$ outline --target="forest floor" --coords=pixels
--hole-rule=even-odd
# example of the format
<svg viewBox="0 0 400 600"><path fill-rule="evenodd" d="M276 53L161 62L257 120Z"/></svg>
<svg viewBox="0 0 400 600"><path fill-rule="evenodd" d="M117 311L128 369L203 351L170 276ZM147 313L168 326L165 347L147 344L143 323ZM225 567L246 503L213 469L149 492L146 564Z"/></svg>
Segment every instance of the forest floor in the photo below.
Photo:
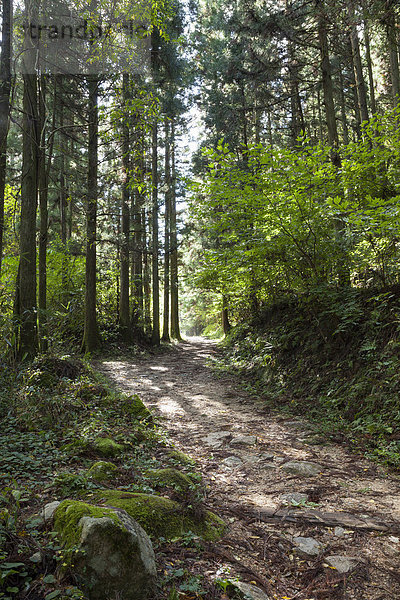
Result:
<svg viewBox="0 0 400 600"><path fill-rule="evenodd" d="M106 359L96 362L96 367L124 392L137 394L159 419L176 448L194 458L206 484L206 505L221 516L229 525L224 538L215 544L204 544L202 552L189 550L179 556L194 573L213 580L216 576L222 581L236 577L266 592L253 598L311 600L386 600L400 598L400 477L337 444L315 444L312 427L308 422L271 412L263 405L262 398L256 399L245 391L239 380L229 375L220 376L213 371L211 361L220 351L215 343L199 338L192 338L160 354L134 359ZM172 544L169 555L166 549L165 560L172 566L176 558Z"/></svg>

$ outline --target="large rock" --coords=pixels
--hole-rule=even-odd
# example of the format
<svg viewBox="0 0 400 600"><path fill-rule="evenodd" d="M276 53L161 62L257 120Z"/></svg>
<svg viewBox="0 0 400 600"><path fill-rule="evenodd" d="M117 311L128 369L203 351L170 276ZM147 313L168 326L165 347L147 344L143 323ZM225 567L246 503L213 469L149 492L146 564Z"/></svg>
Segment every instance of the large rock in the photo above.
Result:
<svg viewBox="0 0 400 600"><path fill-rule="evenodd" d="M224 522L211 511L196 512L186 509L177 502L165 497L140 493L133 493L116 490L103 490L96 495L97 499L110 506L123 509L144 528L147 533L157 538L162 537L169 539L178 537L190 531L208 540L218 539L223 533L226 527Z"/></svg>
<svg viewBox="0 0 400 600"><path fill-rule="evenodd" d="M314 476L321 472L324 468L322 466L316 463L304 461L289 461L282 465L281 469L289 473L305 477Z"/></svg>
<svg viewBox="0 0 400 600"><path fill-rule="evenodd" d="M54 513L54 526L65 549L65 561L69 570L75 575L86 592L90 600L108 600L112 598L124 598L124 600L142 600L150 595L154 589L156 577L156 567L153 549L149 538L143 529L125 511L89 505L83 502L66 500L61 503Z"/></svg>

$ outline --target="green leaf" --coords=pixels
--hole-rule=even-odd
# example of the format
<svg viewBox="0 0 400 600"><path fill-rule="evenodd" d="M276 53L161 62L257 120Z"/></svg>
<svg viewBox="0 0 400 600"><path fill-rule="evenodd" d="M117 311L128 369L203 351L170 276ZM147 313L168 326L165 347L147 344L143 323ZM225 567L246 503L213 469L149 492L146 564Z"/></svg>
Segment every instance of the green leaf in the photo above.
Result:
<svg viewBox="0 0 400 600"><path fill-rule="evenodd" d="M45 600L52 600L57 597L61 594L61 592L60 590L56 590L50 593L45 596Z"/></svg>

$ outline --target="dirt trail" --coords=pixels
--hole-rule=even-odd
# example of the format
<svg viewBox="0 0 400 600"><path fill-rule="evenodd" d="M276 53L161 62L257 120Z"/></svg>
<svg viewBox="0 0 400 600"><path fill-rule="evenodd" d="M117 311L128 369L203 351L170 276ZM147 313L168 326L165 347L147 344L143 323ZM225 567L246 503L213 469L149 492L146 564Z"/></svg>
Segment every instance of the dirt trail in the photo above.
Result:
<svg viewBox="0 0 400 600"><path fill-rule="evenodd" d="M245 393L231 376L217 377L207 365L207 361L217 350L214 343L198 338L193 338L162 355L134 360L107 360L98 365L105 374L124 391L138 394L149 408L160 416L176 447L196 459L208 485L207 504L227 520L229 528L226 538L209 550L210 564L206 564L207 552L203 557L205 569L213 570L218 563L227 566L244 581L251 581L268 593L269 598L323 599L392 600L400 598L400 481L372 463L348 452L339 445L314 445L310 443L310 428L307 423L270 414ZM265 519L263 515L284 510L288 503L297 515L343 513L343 526L316 525L298 517L292 523L281 518ZM317 474L305 476L286 471L288 461L304 461L318 464ZM350 513L363 522L390 523L389 530L381 532L358 528L345 513ZM302 553L302 548L296 550L297 536L313 539L320 543L315 556ZM341 574L329 558L333 555L353 559L350 570ZM295 492L306 496L286 499L281 495Z"/></svg>

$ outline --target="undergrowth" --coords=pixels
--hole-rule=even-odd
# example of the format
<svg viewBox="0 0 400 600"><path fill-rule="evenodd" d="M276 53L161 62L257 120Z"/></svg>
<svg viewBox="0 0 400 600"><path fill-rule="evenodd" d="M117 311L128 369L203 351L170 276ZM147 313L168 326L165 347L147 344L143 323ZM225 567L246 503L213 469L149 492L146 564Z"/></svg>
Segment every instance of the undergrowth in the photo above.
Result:
<svg viewBox="0 0 400 600"><path fill-rule="evenodd" d="M342 439L358 450L364 451L369 457L396 468L400 468L400 292L398 287L381 291L371 290L318 288L302 297L280 302L265 310L254 322L237 325L224 342L224 353L216 362L217 369L233 371L240 374L248 388L257 393L269 408L292 414L306 415L313 422L322 442L324 438Z"/></svg>
<svg viewBox="0 0 400 600"><path fill-rule="evenodd" d="M124 491L177 496L177 490L155 484L148 474L155 469L179 466L179 470L191 476L192 483L182 500L187 504L201 504L203 497L202 486L196 480L195 463L174 450L165 433L137 396L131 396L118 392L86 361L68 356L44 355L29 364L3 370L0 377L0 599L61 600L86 598L72 577L66 577L62 569L64 552L54 533L43 522L40 513L46 503L66 498L85 499L103 487L110 488L110 482L92 479L90 468L97 460L112 462L113 485ZM193 576L186 572L179 582L178 590L194 582ZM173 587L174 581L162 581L161 598ZM158 540L160 550L162 558L162 540Z"/></svg>

